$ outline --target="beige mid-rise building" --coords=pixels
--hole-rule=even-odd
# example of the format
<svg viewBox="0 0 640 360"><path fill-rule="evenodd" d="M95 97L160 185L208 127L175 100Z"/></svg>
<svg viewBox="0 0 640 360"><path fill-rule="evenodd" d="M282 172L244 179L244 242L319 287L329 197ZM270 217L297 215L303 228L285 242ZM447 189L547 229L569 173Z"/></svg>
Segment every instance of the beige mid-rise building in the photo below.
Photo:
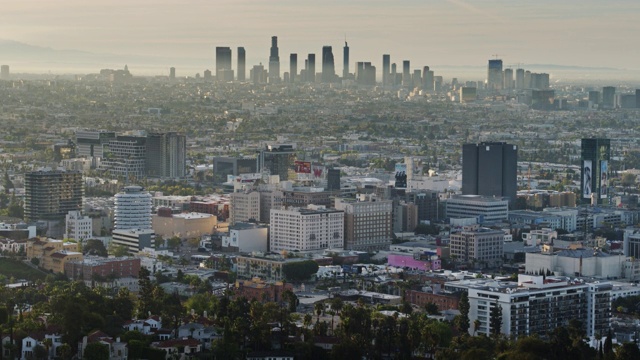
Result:
<svg viewBox="0 0 640 360"><path fill-rule="evenodd" d="M245 222L260 221L260 193L257 191L248 191L246 192L237 192L231 194L231 201L229 223L234 224L237 222Z"/></svg>
<svg viewBox="0 0 640 360"><path fill-rule="evenodd" d="M365 251L387 249L391 243L392 223L392 214L393 200L379 200L374 196L369 196L361 195L356 199L351 199L339 198L335 200L335 209L345 211L345 249Z"/></svg>
<svg viewBox="0 0 640 360"><path fill-rule="evenodd" d="M450 236L450 246L451 256L456 258L460 262L470 264L480 268L497 266L501 264L503 253L503 246L505 233L500 230L495 230L484 228L475 225L473 226L465 226L461 232L453 233Z"/></svg>

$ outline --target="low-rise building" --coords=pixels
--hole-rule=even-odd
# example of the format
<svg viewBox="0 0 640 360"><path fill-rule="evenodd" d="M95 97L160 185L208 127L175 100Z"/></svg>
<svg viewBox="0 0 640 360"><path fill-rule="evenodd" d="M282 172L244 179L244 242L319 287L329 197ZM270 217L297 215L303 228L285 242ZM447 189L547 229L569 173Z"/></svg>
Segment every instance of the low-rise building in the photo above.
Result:
<svg viewBox="0 0 640 360"><path fill-rule="evenodd" d="M168 238L176 236L183 239L192 238L197 238L205 234L209 234L213 232L217 225L217 217L210 214L189 212L191 213L169 214L165 216L158 214L152 215L153 230L156 234Z"/></svg>
<svg viewBox="0 0 640 360"><path fill-rule="evenodd" d="M113 238L112 242L114 245L123 246L127 249L130 254L134 255L145 248L155 248L155 234L153 230L149 229L128 229L126 230L114 230L112 233Z"/></svg>
<svg viewBox="0 0 640 360"><path fill-rule="evenodd" d="M237 223L229 226L229 232L221 237L222 241L222 250L224 251L250 253L253 252L267 252L268 248L268 227L266 226L250 223L235 222Z"/></svg>
<svg viewBox="0 0 640 360"><path fill-rule="evenodd" d="M86 216L82 216L81 211L70 211L66 216L65 238L79 241L83 241L92 237L93 233L93 221L90 217Z"/></svg>
<svg viewBox="0 0 640 360"><path fill-rule="evenodd" d="M291 258L287 259L280 255L263 255L259 253L255 253L250 256L238 256L236 259L236 266L238 278L251 279L258 277L268 282L275 281L281 281L284 279L283 266L288 263L306 260L302 258Z"/></svg>
<svg viewBox="0 0 640 360"><path fill-rule="evenodd" d="M106 279L110 278L114 280L117 278L137 277L140 269L140 258L132 258L128 257L118 258L105 258L94 256L89 256L80 261L70 261L65 264L64 271L65 275L72 280L82 280L86 281Z"/></svg>
<svg viewBox="0 0 640 360"><path fill-rule="evenodd" d="M624 277L623 266L628 258L621 254L611 254L603 252L597 249L584 248L578 249L566 249L555 252L553 246L545 245L538 253L527 252L525 256L525 271L529 273L544 272L550 271L559 276L581 276L594 277L604 279L615 279Z"/></svg>
<svg viewBox="0 0 640 360"><path fill-rule="evenodd" d="M249 300L255 299L255 300L263 302L279 302L283 300L282 293L287 290L293 291L293 286L288 283L284 283L280 281L269 283L263 281L258 278L251 280L237 280L234 288L235 296L240 297L244 297Z"/></svg>
<svg viewBox="0 0 640 360"><path fill-rule="evenodd" d="M509 202L507 199L499 197L491 197L476 195L456 195L446 200L446 218L462 218L477 217L479 223L506 220L509 216L509 209L508 211Z"/></svg>

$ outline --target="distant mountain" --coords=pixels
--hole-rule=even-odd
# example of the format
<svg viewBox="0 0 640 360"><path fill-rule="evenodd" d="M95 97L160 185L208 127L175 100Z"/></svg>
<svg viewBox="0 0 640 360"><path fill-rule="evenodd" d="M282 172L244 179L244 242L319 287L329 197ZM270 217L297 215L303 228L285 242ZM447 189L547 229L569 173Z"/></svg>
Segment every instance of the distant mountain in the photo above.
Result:
<svg viewBox="0 0 640 360"><path fill-rule="evenodd" d="M135 55L121 55L105 53L101 54L76 50L62 50L32 45L10 40L0 39L0 63L9 64L15 73L25 72L65 72L78 74L87 73L96 73L105 68L122 69L126 63L134 75L138 73L153 74L168 74L168 68L172 66L179 66L183 71L188 69L201 72L205 69L213 67L213 60L186 58L160 57Z"/></svg>

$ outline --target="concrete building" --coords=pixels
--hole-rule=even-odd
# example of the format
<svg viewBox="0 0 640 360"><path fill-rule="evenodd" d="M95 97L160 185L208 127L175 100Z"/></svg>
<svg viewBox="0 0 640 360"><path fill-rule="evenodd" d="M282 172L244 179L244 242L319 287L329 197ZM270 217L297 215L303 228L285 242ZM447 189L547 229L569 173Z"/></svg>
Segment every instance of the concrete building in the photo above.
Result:
<svg viewBox="0 0 640 360"><path fill-rule="evenodd" d="M24 217L26 222L34 222L40 220L62 222L70 211L78 211L82 208L83 190L82 174L80 172L45 169L40 171L29 172L25 174L25 186Z"/></svg>
<svg viewBox="0 0 640 360"><path fill-rule="evenodd" d="M147 176L165 178L181 178L185 176L186 170L186 136L172 131L167 133L151 133L147 135L146 144L146 159L145 168Z"/></svg>
<svg viewBox="0 0 640 360"><path fill-rule="evenodd" d="M232 175L237 176L241 174L249 174L256 173L256 159L254 158L221 157L213 157L213 169L215 181L221 183L227 180L227 175Z"/></svg>
<svg viewBox="0 0 640 360"><path fill-rule="evenodd" d="M248 253L255 252L261 252L263 253L268 251L268 227L255 224L238 222L229 227L229 231L228 234L222 236L222 250L224 251Z"/></svg>
<svg viewBox="0 0 640 360"><path fill-rule="evenodd" d="M522 233L522 238L525 246L535 246L549 244L547 245L552 245L554 240L558 238L558 232L549 228L544 228L542 229L537 229L531 230L527 233Z"/></svg>
<svg viewBox="0 0 640 360"><path fill-rule="evenodd" d="M271 209L270 224L271 228L270 243L270 251L305 251L331 249L342 249L344 245L344 212L340 210L328 209L324 206L310 205L306 208L289 208Z"/></svg>
<svg viewBox="0 0 640 360"><path fill-rule="evenodd" d="M235 192L230 195L231 204L230 205L229 223L232 225L238 222L253 222L260 221L261 217L261 193L257 191L247 191L245 192Z"/></svg>
<svg viewBox="0 0 640 360"><path fill-rule="evenodd" d="M402 201L394 201L393 206L392 225L392 229L394 233L413 232L417 226L419 222L418 217L418 207L414 203Z"/></svg>
<svg viewBox="0 0 640 360"><path fill-rule="evenodd" d="M519 337L534 335L544 336L552 329L567 325L571 319L581 319L587 336L605 336L611 322L611 296L612 284L607 282L586 283L582 281L573 281L569 278L533 276L519 274L517 283L508 283L492 281L457 281L453 283L465 283L470 303L469 318L471 325L478 319L479 323L475 334L491 334L490 321L492 308L497 307L502 314L502 326L499 332L507 336ZM470 326L469 333L474 334L474 327Z"/></svg>
<svg viewBox="0 0 640 360"><path fill-rule="evenodd" d="M360 194L357 199L335 198L335 209L344 211L344 248L350 250L369 251L387 249L391 243L393 200L379 200L375 196Z"/></svg>
<svg viewBox="0 0 640 360"><path fill-rule="evenodd" d="M108 171L112 177L120 177L126 179L130 179L135 178L139 179L144 178L146 174L145 170L146 164L146 137L134 136L117 136L117 138L109 140L108 147L109 151L105 153L100 165L100 169L104 171Z"/></svg>
<svg viewBox="0 0 640 360"><path fill-rule="evenodd" d="M157 214L152 215L153 230L156 235L160 235L164 238L178 237L182 239L199 238L203 235L212 233L217 226L217 217L211 214L188 212L190 213L170 214L164 216Z"/></svg>
<svg viewBox="0 0 640 360"><path fill-rule="evenodd" d="M236 268L238 277L246 279L252 279L256 277L268 282L284 280L284 274L282 268L285 264L295 262L304 261L304 258L291 258L287 259L279 255L263 255L259 253L255 253L250 256L241 255L236 258L237 264Z"/></svg>
<svg viewBox="0 0 640 360"><path fill-rule="evenodd" d="M289 179L289 172L293 170L293 166L295 157L295 146L288 144L282 144L280 145L268 145L262 150L258 154L256 167L259 173L269 172L270 175L280 175L280 181L285 181Z"/></svg>
<svg viewBox="0 0 640 360"><path fill-rule="evenodd" d="M509 212L508 208L509 204L508 200L496 197L488 197L477 195L458 195L446 200L446 217L451 218L462 218L477 217L480 223L484 222L499 221L505 220L509 217Z"/></svg>
<svg viewBox="0 0 640 360"><path fill-rule="evenodd" d="M503 247L505 232L498 230L493 230L476 226L465 226L461 232L450 234L450 255L462 263L472 264L476 267L493 267L498 266L502 263L503 251Z"/></svg>
<svg viewBox="0 0 640 360"><path fill-rule="evenodd" d="M122 230L115 230L111 233L113 238L112 243L118 246L124 246L130 254L134 255L145 248L155 248L155 233L150 229L124 229Z"/></svg>
<svg viewBox="0 0 640 360"><path fill-rule="evenodd" d="M617 255L605 253L599 250L593 249L581 249L554 251L553 246L547 245L542 247L541 251L537 253L527 252L526 257L525 271L533 273L541 270L545 272L548 270L559 276L580 276L593 277L603 279L615 279L624 277L623 265L627 259L624 255L619 254Z"/></svg>
<svg viewBox="0 0 640 360"><path fill-rule="evenodd" d="M90 217L86 216L82 216L81 211L71 211L66 215L65 238L74 240L81 241L91 238L93 234L93 221Z"/></svg>
<svg viewBox="0 0 640 360"><path fill-rule="evenodd" d="M106 131L100 130L96 131L86 130L76 130L76 155L79 157L93 158L92 157L100 158L104 157L105 148L108 147L109 141L116 138L116 133L112 131Z"/></svg>
<svg viewBox="0 0 640 360"><path fill-rule="evenodd" d="M127 186L119 193L115 195L114 230L137 229L152 229L152 197L150 193L146 191L140 186Z"/></svg>

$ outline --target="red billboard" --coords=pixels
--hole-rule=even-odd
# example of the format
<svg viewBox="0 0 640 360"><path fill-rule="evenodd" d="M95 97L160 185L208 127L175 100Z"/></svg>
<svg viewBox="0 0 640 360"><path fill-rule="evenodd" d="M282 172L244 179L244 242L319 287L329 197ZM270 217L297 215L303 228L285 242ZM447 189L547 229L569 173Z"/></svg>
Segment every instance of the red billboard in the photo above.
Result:
<svg viewBox="0 0 640 360"><path fill-rule="evenodd" d="M310 174L311 172L311 163L309 162L299 161L295 161L294 166L295 164L295 172L297 173L301 173Z"/></svg>

